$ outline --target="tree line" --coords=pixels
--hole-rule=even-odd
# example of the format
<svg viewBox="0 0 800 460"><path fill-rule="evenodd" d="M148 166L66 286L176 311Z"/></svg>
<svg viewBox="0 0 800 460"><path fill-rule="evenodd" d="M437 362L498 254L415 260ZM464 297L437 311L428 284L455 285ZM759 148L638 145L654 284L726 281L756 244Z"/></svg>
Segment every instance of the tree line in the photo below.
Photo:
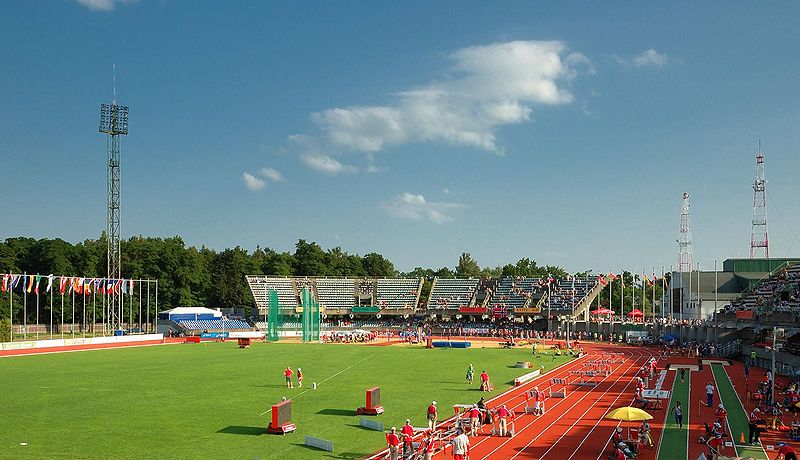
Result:
<svg viewBox="0 0 800 460"><path fill-rule="evenodd" d="M454 267L429 268L417 267L408 272L399 272L390 260L375 251L362 255L348 253L339 247L324 249L315 242L299 239L291 252L258 247L252 252L238 246L218 251L204 247L187 246L181 237L160 238L136 236L122 241L122 277L132 279L157 279L159 283L159 306L162 310L179 306L199 306L229 308L253 308L254 301L245 280L245 275L360 277L423 277L425 281L421 294L422 300L426 300L434 277L495 277L518 276L541 277L563 277L568 275L563 268L549 265L539 266L536 261L528 258L493 268L480 266L468 252L463 253ZM48 274L87 277L104 277L106 273L106 260L107 239L102 236L95 240L90 239L75 244L59 239L38 239L23 237L8 238L0 243L0 273ZM9 295L0 295L0 318L8 317ZM15 324L18 315L15 299Z"/></svg>

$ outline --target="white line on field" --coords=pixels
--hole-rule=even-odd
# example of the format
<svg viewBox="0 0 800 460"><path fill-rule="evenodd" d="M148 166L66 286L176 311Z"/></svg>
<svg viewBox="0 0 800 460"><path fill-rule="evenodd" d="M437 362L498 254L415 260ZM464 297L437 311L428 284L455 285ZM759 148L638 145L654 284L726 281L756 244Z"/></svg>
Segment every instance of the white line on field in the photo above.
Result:
<svg viewBox="0 0 800 460"><path fill-rule="evenodd" d="M374 356L378 353L376 352L350 365L336 373L323 380L316 385L320 386L319 385L328 381L344 372ZM293 400L298 398L304 394L311 390L310 388L303 391L294 397L292 398L286 398L288 399ZM271 408L266 411L260 414L259 413L259 417L271 412L273 408Z"/></svg>

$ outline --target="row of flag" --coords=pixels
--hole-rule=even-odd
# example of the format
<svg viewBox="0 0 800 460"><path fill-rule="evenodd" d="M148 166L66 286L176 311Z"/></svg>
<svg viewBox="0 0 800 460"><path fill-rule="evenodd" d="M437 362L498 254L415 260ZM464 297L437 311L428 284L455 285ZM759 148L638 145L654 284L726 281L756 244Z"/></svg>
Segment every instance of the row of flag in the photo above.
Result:
<svg viewBox="0 0 800 460"><path fill-rule="evenodd" d="M623 286L624 286L624 282L621 275L616 275L612 272L609 272L607 275L599 274L597 279L604 287L608 283L606 280L607 277L613 281L619 279L621 280ZM651 280L646 274L642 274L642 279L651 287L659 280L658 276L653 272Z"/></svg>
<svg viewBox="0 0 800 460"><path fill-rule="evenodd" d="M75 293L81 295L88 295L94 292L106 295L133 293L135 284L133 279L115 279L61 276L48 275L2 274L2 292L11 292L21 285L22 291L39 295L42 282L46 281L45 292L51 292L54 284L57 284L60 295Z"/></svg>

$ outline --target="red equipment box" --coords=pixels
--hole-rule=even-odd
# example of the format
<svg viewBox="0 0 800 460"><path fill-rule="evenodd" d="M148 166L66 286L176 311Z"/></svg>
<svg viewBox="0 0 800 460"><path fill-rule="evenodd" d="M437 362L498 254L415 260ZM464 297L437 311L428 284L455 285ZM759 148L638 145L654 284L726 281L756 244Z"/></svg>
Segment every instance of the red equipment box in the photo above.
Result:
<svg viewBox="0 0 800 460"><path fill-rule="evenodd" d="M380 387L374 387L366 390L366 407L361 407L356 410L356 415L376 415L380 414L384 412L384 408L380 404Z"/></svg>
<svg viewBox="0 0 800 460"><path fill-rule="evenodd" d="M267 428L268 433L277 434L285 434L296 430L296 426L291 421L291 400L286 400L272 406L272 419Z"/></svg>

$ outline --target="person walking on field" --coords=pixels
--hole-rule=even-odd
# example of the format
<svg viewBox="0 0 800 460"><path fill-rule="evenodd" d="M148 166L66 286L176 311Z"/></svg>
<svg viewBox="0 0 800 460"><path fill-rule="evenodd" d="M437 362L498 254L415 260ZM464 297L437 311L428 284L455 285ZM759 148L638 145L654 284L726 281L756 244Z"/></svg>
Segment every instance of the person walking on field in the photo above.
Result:
<svg viewBox="0 0 800 460"><path fill-rule="evenodd" d="M293 372L291 368L289 367L288 366L284 372L287 388L293 388L292 378Z"/></svg>
<svg viewBox="0 0 800 460"><path fill-rule="evenodd" d="M681 382L682 383L686 382L685 381L686 368L680 368L679 371Z"/></svg>
<svg viewBox="0 0 800 460"><path fill-rule="evenodd" d="M297 373L298 387L302 387L303 378L303 374L301 368L298 367L297 369Z"/></svg>
<svg viewBox="0 0 800 460"><path fill-rule="evenodd" d="M436 427L436 423L438 419L438 414L436 405L438 405L434 399L427 409L427 413L428 427L430 431L435 431Z"/></svg>
<svg viewBox="0 0 800 460"><path fill-rule="evenodd" d="M706 387L707 401L707 406L712 408L713 404L714 390L714 385L710 382L709 382Z"/></svg>
<svg viewBox="0 0 800 460"><path fill-rule="evenodd" d="M676 400L676 404L670 409L670 413L674 415L675 420L676 424L678 427L678 429L682 429L682 409L681 402Z"/></svg>
<svg viewBox="0 0 800 460"><path fill-rule="evenodd" d="M647 445L648 447L653 448L654 444L650 433L651 429L649 422L645 420L642 423L639 428L639 442L643 445Z"/></svg>
<svg viewBox="0 0 800 460"><path fill-rule="evenodd" d="M474 370L473 364L469 364L466 374L466 379L469 385L473 384Z"/></svg>

